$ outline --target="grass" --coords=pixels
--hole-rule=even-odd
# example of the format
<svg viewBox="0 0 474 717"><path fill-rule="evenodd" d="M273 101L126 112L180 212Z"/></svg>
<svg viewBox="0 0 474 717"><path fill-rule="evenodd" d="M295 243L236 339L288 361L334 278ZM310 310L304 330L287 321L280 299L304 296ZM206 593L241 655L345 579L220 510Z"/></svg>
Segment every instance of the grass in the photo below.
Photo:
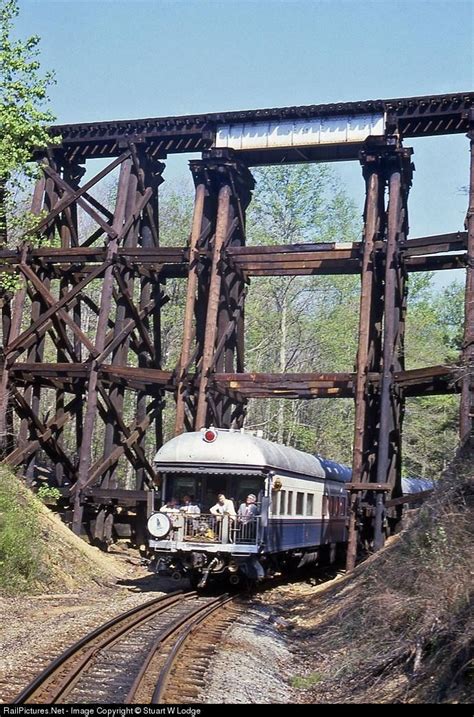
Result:
<svg viewBox="0 0 474 717"><path fill-rule="evenodd" d="M297 676L293 677L291 681L291 685L293 688L306 690L311 688L318 684L324 679L322 673L314 672L304 676Z"/></svg>
<svg viewBox="0 0 474 717"><path fill-rule="evenodd" d="M39 539L40 529L39 510L36 499L10 471L0 465L0 592L7 595L29 591L39 579L45 579L42 557L42 543Z"/></svg>
<svg viewBox="0 0 474 717"><path fill-rule="evenodd" d="M49 500L55 497L53 488L43 492L43 500L33 494L17 476L4 466L0 466L0 596L7 597L22 594L49 594L71 592L87 592L113 586L118 577L123 577L123 565L89 545L69 530L61 521L58 515L51 512L44 503L44 499Z"/></svg>

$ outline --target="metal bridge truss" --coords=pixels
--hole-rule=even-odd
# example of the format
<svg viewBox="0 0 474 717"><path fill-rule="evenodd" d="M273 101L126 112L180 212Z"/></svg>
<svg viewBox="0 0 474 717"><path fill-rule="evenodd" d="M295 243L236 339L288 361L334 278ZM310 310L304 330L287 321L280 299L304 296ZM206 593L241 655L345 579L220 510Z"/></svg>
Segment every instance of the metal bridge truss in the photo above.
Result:
<svg viewBox="0 0 474 717"><path fill-rule="evenodd" d="M84 506L89 500L100 506L94 534L100 540L111 533L111 503L136 503L138 518L144 518L147 497L157 478L145 444L145 433L153 432L158 447L162 441L162 401L167 392L176 398L176 434L212 423L219 427L242 426L249 397L301 399L348 396L356 400L349 566L354 564L358 513L364 506L375 514L375 547L383 543L382 523L387 496L394 501L400 496L401 435L405 397L461 391L460 439L470 440L473 414L472 374L474 335L474 95L445 96L166 119L64 126L53 130L62 134L62 142L39 157L43 170L32 200L32 212L41 216L34 233L49 242L59 235L60 248L24 242L16 249L0 248L2 270L22 277L21 288L1 297L3 343L0 360L0 438L5 464L20 468L30 479L41 451L55 464L58 484L69 484L75 533L82 531ZM359 345L355 373L245 374L244 301L252 276L357 274L361 276ZM366 190L364 235L361 243L276 246L245 246L245 214L255 184L248 166L286 161L329 161L342 158L360 159ZM468 131L471 144L470 192L466 231L408 240L407 200L412 180L411 149L403 146L402 136L412 137ZM451 268L467 268L464 343L459 365L404 370L404 342L407 273ZM272 121L383 110L386 131L359 144L243 151L215 147L216 134L222 123ZM175 247L160 247L158 198L166 154L202 151L202 159L189 162L195 186L194 214L189 240ZM179 365L172 372L161 369L161 309L167 301L166 279L181 278L188 282ZM90 192L114 170L119 172L115 209L109 212ZM134 472L136 490L125 491L117 485L117 464L125 456ZM87 159L109 157L109 166L81 184ZM126 425L123 409L126 391L135 398L134 420ZM79 210L88 215L95 228L85 236L78 221ZM65 449L65 426L75 431L75 451ZM56 360L45 359L46 336L53 342ZM84 323L84 306L95 316L93 331ZM100 283L100 301L95 301L90 289ZM103 441L98 450L93 437L98 435ZM18 431L14 424L14 412L20 421Z"/></svg>

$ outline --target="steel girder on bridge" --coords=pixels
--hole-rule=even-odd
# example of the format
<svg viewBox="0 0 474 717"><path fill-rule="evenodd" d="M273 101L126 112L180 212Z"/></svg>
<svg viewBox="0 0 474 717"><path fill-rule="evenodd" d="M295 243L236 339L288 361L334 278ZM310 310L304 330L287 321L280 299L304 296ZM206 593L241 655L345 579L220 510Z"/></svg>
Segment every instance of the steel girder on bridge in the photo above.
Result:
<svg viewBox="0 0 474 717"><path fill-rule="evenodd" d="M264 123L276 124L326 119L383 116L386 132L404 139L468 132L469 126L469 111L474 105L474 92L419 97L323 104L181 116L60 125L52 129L53 134L61 137L62 147L70 161L80 162L86 159L118 156L127 140L145 144L151 157L164 157L169 153L198 152L214 147L219 132L223 127L244 125L255 128ZM318 146L247 148L239 153L248 166L285 162L349 160L358 158L361 142L345 143L341 142Z"/></svg>
<svg viewBox="0 0 474 717"><path fill-rule="evenodd" d="M411 151L394 134L369 138L358 152L367 189L363 241L353 244L308 244L269 247L245 246L245 214L254 187L248 153L212 148L203 126L230 120L229 116L209 117L142 121L137 135L137 123L63 127L63 144L40 157L44 173L33 194L32 211L40 216L34 234L51 242L59 235L60 247L31 247L26 239L16 250L0 248L2 270L21 277L21 286L13 296L6 291L1 299L3 345L0 360L0 438L6 464L22 467L30 478L41 450L55 466L58 482L70 485L74 529L80 533L85 500L94 499L103 506L112 500L136 500L140 516L146 508L144 497L157 480L145 443L145 433L153 432L155 445L161 445L163 396L168 392L176 399L175 433L196 429L210 422L222 427L243 424L248 397L304 398L353 397L356 405L349 566L354 562L356 517L362 506L375 515L377 545L381 544L385 494L396 500L400 493L401 432L405 397L461 391L461 438L467 441L472 430L472 378L474 315L474 150L471 130L471 190L466 232L408 239L407 198L412 179ZM361 275L359 346L355 373L245 374L244 337L245 297L251 277L338 274ZM407 273L450 268L467 268L465 338L460 366L404 370L403 349ZM190 162L195 188L195 204L189 240L176 247L160 247L158 200L165 151L193 151L204 148L203 159ZM420 134L467 131L474 95L460 95L428 100L387 101L384 111L399 119L386 125ZM166 279L183 277L187 282L182 344L178 365L171 371L161 368L161 310L166 301ZM120 172L114 210L110 212L90 191L114 171ZM85 159L102 155L114 156L107 167L81 185ZM135 476L135 491L123 491L117 481L117 465L124 456ZM111 528L105 507L97 519L96 536L100 538ZM195 143L180 144L184 127L191 129L199 125ZM133 420L127 424L124 417L125 396L134 398ZM84 212L95 226L85 235L77 216ZM302 108L288 108L279 115L302 115ZM309 114L324 113L320 105ZM21 423L16 431L13 412Z"/></svg>

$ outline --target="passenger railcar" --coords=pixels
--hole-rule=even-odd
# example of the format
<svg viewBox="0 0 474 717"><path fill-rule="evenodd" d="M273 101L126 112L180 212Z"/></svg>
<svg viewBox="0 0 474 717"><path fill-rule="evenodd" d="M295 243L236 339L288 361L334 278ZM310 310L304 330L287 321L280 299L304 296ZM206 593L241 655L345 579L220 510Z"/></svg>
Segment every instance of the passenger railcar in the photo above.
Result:
<svg viewBox="0 0 474 717"><path fill-rule="evenodd" d="M338 546L343 546L347 538L346 530L348 497L345 485L351 478L350 468L298 450L271 442L246 431L209 428L177 436L161 447L155 457L155 465L162 478L162 502L170 501L172 497L181 502L185 495L192 495L202 511L198 514L175 510L153 513L148 520L149 544L156 554L158 571L188 576L193 584L203 586L209 578L226 577L235 585L246 578L255 580L290 566L300 567L310 562L333 560ZM227 514L214 516L210 511L220 493L233 500L236 508L252 493L257 497L257 515L251 518L241 518Z"/></svg>

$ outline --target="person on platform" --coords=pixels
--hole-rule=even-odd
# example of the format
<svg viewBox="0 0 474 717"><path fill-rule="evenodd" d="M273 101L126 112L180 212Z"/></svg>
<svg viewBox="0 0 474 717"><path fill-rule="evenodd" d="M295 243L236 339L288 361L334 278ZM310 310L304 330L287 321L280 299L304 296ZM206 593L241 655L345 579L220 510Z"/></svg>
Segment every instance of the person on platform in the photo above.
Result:
<svg viewBox="0 0 474 717"><path fill-rule="evenodd" d="M229 499L227 499L223 493L218 495L216 504L210 508L210 513L216 516L228 515L232 518L236 518L236 513L235 508L233 502Z"/></svg>
<svg viewBox="0 0 474 717"><path fill-rule="evenodd" d="M170 499L160 508L160 512L169 513L178 513L179 511L178 503L176 499L174 497L170 497Z"/></svg>
<svg viewBox="0 0 474 717"><path fill-rule="evenodd" d="M257 499L254 494L249 494L246 499L246 501L241 504L238 510L238 516L240 521L244 524L248 523L251 519L257 516L258 512Z"/></svg>
<svg viewBox="0 0 474 717"><path fill-rule="evenodd" d="M187 514L195 514L197 515L201 513L199 506L196 504L194 496L190 495L183 496L183 501L180 507L180 511Z"/></svg>

